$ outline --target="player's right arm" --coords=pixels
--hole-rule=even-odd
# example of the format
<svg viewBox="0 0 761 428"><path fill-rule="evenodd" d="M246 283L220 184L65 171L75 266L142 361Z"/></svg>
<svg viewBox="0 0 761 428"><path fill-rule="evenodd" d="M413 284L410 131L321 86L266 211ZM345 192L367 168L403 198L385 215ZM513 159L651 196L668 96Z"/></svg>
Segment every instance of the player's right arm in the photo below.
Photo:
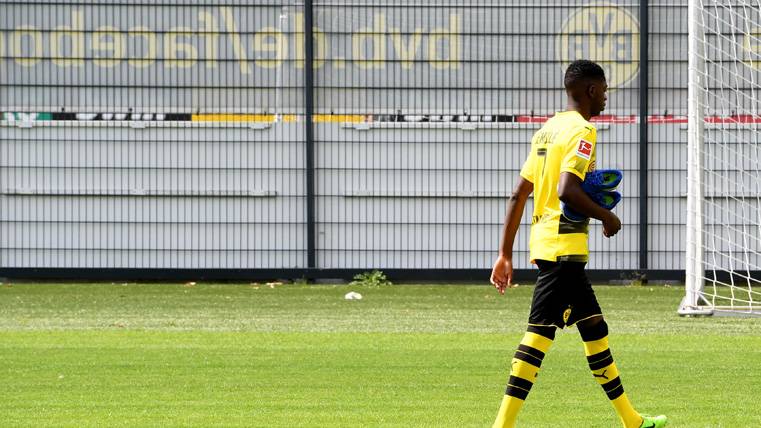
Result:
<svg viewBox="0 0 761 428"><path fill-rule="evenodd" d="M491 282L501 294L504 294L506 288L510 288L512 285L513 267L512 262L512 252L514 241L527 200L529 196L533 191L534 186L532 182L521 176L512 193L508 201L507 213L504 221L502 241L498 258L494 264L491 276Z"/></svg>

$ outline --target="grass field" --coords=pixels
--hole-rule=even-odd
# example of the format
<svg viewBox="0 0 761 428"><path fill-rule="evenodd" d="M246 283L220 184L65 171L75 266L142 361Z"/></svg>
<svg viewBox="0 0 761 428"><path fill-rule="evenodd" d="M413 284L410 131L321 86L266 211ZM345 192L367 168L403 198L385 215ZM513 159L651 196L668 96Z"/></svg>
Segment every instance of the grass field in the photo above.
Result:
<svg viewBox="0 0 761 428"><path fill-rule="evenodd" d="M489 286L434 285L361 288L345 286L267 285L8 284L0 286L0 426L221 426L280 427L313 426L336 427L489 427L502 396L511 356L524 329L532 287L520 287L501 297ZM681 319L674 314L682 293L681 287L597 287L597 292L612 331L611 344L627 392L641 412L668 414L672 427L761 427L761 319ZM617 427L617 420L605 396L588 371L576 329L560 332L518 422L522 427ZM362 301L345 301L342 296L352 288L365 296Z"/></svg>

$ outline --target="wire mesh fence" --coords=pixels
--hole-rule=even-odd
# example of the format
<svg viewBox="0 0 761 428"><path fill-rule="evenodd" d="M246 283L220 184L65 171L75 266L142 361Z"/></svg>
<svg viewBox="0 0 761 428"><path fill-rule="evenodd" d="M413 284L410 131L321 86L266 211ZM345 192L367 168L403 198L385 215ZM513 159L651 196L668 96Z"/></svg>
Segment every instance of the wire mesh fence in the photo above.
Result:
<svg viewBox="0 0 761 428"><path fill-rule="evenodd" d="M566 107L562 79L565 66L574 59L590 58L604 66L611 86L607 111L595 120L599 138L598 166L624 170L623 203L616 210L626 226L615 240L603 240L599 224L590 229L590 268L611 273L645 269L680 270L684 268L686 73L686 2L653 2L647 10L650 42L642 47L640 2L496 2L477 0L454 2L351 1L267 2L161 0L157 2L0 1L0 266L6 273L18 268L93 269L234 269L267 271L401 269L411 270L489 270L498 246L506 202L534 133L550 115ZM516 244L516 267L528 269L529 202ZM650 71L646 89L640 83L643 68ZM641 162L642 144L647 145L649 157ZM643 142L641 117L649 125ZM642 110L642 90L647 94L647 110Z"/></svg>

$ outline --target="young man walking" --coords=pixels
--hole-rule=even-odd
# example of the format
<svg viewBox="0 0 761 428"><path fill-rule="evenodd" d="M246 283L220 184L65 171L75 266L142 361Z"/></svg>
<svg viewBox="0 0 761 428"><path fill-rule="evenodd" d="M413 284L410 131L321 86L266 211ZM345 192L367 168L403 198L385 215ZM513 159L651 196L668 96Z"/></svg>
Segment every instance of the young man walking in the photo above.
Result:
<svg viewBox="0 0 761 428"><path fill-rule="evenodd" d="M621 222L614 213L596 204L583 190L582 183L587 173L594 170L595 161L596 129L588 120L604 110L607 98L607 84L603 69L593 61L579 60L571 63L565 74L564 84L568 100L567 110L554 115L532 138L530 153L521 170L519 180L509 201L500 252L492 271L491 282L502 295L512 284L512 248L527 198L533 191L534 201L530 242L530 258L539 268L527 330L514 356L505 395L493 426L497 428L514 427L517 415L537 376L543 359L553 343L556 329L575 324L578 328L592 373L607 395L625 428L660 428L666 425L666 416L648 417L640 415L631 404L626 394L608 344L608 328L590 283L585 274L585 266L588 260L588 219L579 221L563 214L562 203L581 215L602 221L604 236L611 238L621 229Z"/></svg>

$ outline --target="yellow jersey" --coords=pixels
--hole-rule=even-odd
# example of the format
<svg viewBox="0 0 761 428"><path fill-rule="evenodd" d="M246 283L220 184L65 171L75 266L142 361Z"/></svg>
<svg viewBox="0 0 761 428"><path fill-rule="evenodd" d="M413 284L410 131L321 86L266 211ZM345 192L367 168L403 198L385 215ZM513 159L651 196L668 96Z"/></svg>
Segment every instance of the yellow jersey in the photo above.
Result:
<svg viewBox="0 0 761 428"><path fill-rule="evenodd" d="M567 111L558 113L547 121L541 129L534 134L531 143L531 150L519 174L527 180L533 183L533 198L534 202L530 241L530 256L532 263L536 260L561 261L588 261L588 232L589 220L578 222L571 221L562 214L558 192L558 184L561 173L566 172L572 173L584 180L586 173L595 169L596 128L576 111Z"/></svg>

